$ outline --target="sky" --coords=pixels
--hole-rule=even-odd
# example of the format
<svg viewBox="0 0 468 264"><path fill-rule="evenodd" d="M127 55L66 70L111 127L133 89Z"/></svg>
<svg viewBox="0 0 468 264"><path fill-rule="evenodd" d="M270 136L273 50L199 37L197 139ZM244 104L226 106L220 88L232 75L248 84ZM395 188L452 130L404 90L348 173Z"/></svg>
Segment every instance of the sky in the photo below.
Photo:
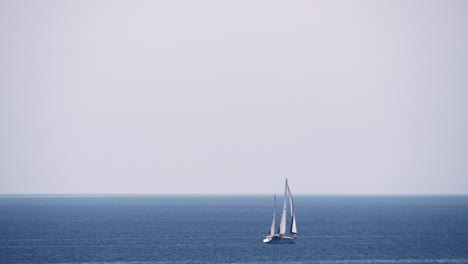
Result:
<svg viewBox="0 0 468 264"><path fill-rule="evenodd" d="M393 1L277 1L273 0L225 1L130 1L98 0L50 1L0 0L0 194L269 194L282 192L284 179L288 177L292 192L298 194L468 194L468 1L433 1L429 0Z"/></svg>

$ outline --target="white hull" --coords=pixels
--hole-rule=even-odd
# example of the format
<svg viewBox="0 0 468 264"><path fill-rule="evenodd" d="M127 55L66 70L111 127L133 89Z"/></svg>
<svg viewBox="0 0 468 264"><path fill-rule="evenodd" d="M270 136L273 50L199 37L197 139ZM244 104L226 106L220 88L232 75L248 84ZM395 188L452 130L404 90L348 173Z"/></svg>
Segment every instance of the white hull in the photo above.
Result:
<svg viewBox="0 0 468 264"><path fill-rule="evenodd" d="M274 236L268 236L263 239L263 242L266 243L293 243L296 238L297 237L282 236L276 235Z"/></svg>

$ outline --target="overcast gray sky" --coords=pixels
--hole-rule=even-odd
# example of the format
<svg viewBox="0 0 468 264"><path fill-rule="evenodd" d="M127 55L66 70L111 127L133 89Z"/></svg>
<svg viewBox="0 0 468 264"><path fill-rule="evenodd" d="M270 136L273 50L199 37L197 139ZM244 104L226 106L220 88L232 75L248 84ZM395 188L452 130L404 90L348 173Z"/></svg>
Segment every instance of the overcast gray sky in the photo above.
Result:
<svg viewBox="0 0 468 264"><path fill-rule="evenodd" d="M379 194L468 193L468 1L140 1L0 1L0 193L281 193L284 178L288 176L293 193L322 194L326 193Z"/></svg>

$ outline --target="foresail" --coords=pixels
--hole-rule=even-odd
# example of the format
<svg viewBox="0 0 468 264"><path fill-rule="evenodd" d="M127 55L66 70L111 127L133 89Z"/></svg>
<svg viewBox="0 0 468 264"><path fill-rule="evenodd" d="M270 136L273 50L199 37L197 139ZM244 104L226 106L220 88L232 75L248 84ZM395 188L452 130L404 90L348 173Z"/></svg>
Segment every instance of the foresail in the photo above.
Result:
<svg viewBox="0 0 468 264"><path fill-rule="evenodd" d="M292 217L292 222L291 226L290 233L295 234L297 234L297 230L295 216Z"/></svg>
<svg viewBox="0 0 468 264"><path fill-rule="evenodd" d="M291 222L290 233L295 234L297 234L297 230L295 214L295 210L292 196L291 192L289 188L289 186L286 182L287 190L287 192L290 204L291 216Z"/></svg>

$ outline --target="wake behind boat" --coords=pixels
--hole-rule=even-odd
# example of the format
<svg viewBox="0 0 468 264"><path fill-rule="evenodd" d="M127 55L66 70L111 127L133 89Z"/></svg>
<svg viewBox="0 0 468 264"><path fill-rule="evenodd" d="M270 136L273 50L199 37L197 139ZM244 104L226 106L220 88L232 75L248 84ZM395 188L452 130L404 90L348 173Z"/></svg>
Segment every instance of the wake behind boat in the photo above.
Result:
<svg viewBox="0 0 468 264"><path fill-rule="evenodd" d="M283 203L283 208L278 233L275 233L276 223L275 224L276 216L276 194L274 197L275 204L274 209L272 225L269 233L263 240L264 243L288 243L293 242L296 238L297 231L295 215L293 200L287 179L286 178L285 187L285 195ZM289 203L291 222L289 232L292 236L286 236L287 216L287 206Z"/></svg>

